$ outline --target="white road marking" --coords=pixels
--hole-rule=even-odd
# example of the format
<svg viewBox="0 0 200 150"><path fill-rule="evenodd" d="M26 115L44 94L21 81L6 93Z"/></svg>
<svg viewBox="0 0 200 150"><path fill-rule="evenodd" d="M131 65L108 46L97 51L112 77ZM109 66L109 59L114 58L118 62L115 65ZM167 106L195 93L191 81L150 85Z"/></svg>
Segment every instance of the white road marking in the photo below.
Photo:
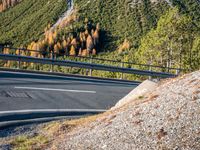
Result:
<svg viewBox="0 0 200 150"><path fill-rule="evenodd" d="M49 91L53 91L66 92L81 93L87 93L96 94L96 91L92 91L80 90L76 90L62 89L58 89L48 88L44 88L30 87L13 87L16 89L21 89L34 90Z"/></svg>
<svg viewBox="0 0 200 150"><path fill-rule="evenodd" d="M16 114L23 113L41 113L41 112L45 113L49 113L54 112L54 113L59 112L98 112L96 113L100 112L104 112L108 110L102 109L32 109L34 110L30 109L26 109L28 110L21 110L5 111L0 111L0 115L7 114L13 114L14 112L14 114L18 113Z"/></svg>

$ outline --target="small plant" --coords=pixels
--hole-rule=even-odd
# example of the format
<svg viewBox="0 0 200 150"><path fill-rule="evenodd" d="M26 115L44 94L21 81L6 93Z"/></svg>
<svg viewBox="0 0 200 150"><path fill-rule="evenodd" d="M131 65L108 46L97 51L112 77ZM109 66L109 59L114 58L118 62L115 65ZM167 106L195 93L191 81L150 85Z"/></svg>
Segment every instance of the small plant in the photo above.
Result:
<svg viewBox="0 0 200 150"><path fill-rule="evenodd" d="M39 149L43 146L49 142L47 138L45 136L39 135L37 135L33 137L24 136L20 136L16 138L12 141L11 140L11 145L14 150L26 150L35 149Z"/></svg>
<svg viewBox="0 0 200 150"><path fill-rule="evenodd" d="M142 99L144 98L144 96L140 96L137 98Z"/></svg>

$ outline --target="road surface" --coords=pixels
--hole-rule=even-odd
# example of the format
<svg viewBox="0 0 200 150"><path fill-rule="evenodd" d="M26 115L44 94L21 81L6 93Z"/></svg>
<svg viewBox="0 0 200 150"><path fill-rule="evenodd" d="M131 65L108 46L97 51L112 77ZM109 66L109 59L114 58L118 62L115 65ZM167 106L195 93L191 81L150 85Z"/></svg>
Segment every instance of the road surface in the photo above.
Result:
<svg viewBox="0 0 200 150"><path fill-rule="evenodd" d="M97 109L97 110L101 109L106 110L115 105L115 103L127 94L138 85L131 84L120 84L116 82L108 82L95 79L91 80L81 78L73 77L64 77L52 75L46 75L31 73L0 71L0 111L32 110L51 109Z"/></svg>

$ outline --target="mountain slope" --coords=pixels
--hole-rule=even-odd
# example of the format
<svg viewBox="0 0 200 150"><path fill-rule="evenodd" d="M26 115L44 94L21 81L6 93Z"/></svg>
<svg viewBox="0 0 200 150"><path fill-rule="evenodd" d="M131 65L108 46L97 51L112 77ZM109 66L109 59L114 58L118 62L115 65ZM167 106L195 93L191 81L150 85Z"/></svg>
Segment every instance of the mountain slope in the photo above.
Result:
<svg viewBox="0 0 200 150"><path fill-rule="evenodd" d="M168 3L165 1L161 1L154 3L149 0L137 1L123 0L119 1L115 0L106 0L88 1L86 4L86 0L76 0L75 2L78 6L80 17L83 18L87 17L88 18L95 22L100 22L102 29L106 31L109 38L104 42L107 46L107 42L113 42L113 44L108 43L108 46L104 47L106 51L110 50L111 51L115 50L124 40L126 37L131 42L133 46L137 48L139 45L140 38L148 32L152 28L156 26L157 21L162 14L164 14L169 7Z"/></svg>
<svg viewBox="0 0 200 150"><path fill-rule="evenodd" d="M0 13L0 20L4 20L0 22L0 43L12 43L17 46L24 45L31 42L31 41L39 39L39 37L41 37L45 27L50 23L51 24L55 23L59 17L66 9L66 1L64 0L48 0L50 1L43 0L37 1L39 0L24 0L16 6L9 10L4 12Z"/></svg>
<svg viewBox="0 0 200 150"><path fill-rule="evenodd" d="M16 5L20 2L22 1L20 0L0 0L0 12L1 12L7 9Z"/></svg>
<svg viewBox="0 0 200 150"><path fill-rule="evenodd" d="M95 55L97 51L98 57L100 57L117 60L157 65L167 67L178 67L190 70L194 70L199 68L200 64L199 60L200 56L200 10L200 5L199 0L141 0L97 0L93 1L83 0L74 0L74 13L61 28L52 32L54 39L49 43L44 41L44 39L52 39L51 35L45 34L43 35L44 28L47 28L48 21L52 27L60 15L66 10L66 3L64 0L60 1L52 0L51 3L43 1L40 2L36 1L24 0L23 2L11 9L0 14L0 19L5 21L0 23L0 43L12 43L16 46L33 47L33 48L41 46L28 46L34 43L37 45L43 44L45 48L40 51L60 51L66 54L70 54L71 49L73 55L79 55L80 53L84 53L84 55L88 55L92 52L87 52L85 47L88 36L94 38L93 35L97 24L98 26L98 36L99 43L98 50L94 50ZM117 74L108 72L104 73L98 71L94 71L93 74L105 77L117 77ZM166 17L171 15L172 11L175 17L170 20ZM149 57L155 56L156 60ZM41 7L40 3L43 3L44 7ZM70 42L76 40L76 44ZM129 78L129 76L125 74L125 78ZM163 31L161 35L157 33ZM93 41L90 37L88 41ZM109 62L104 62L109 66ZM125 67L133 67L128 65Z"/></svg>
<svg viewBox="0 0 200 150"><path fill-rule="evenodd" d="M148 34L143 37L141 41L141 44L135 55L139 63L143 63L147 64L150 63L155 65L159 65L169 67L184 68L189 70L200 69L200 41L199 43L200 35L200 31L193 17L185 14L181 14L177 8L171 9L164 15L159 19L158 24L156 28L151 30Z"/></svg>

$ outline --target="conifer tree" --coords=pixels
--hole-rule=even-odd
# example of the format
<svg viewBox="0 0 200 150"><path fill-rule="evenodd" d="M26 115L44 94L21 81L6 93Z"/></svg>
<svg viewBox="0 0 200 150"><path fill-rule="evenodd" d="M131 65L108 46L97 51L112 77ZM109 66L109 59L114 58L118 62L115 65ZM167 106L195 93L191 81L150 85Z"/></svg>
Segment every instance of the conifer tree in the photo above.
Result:
<svg viewBox="0 0 200 150"><path fill-rule="evenodd" d="M86 45L88 51L91 52L93 51L91 50L95 47L94 46L93 40L91 35L90 34L87 38Z"/></svg>
<svg viewBox="0 0 200 150"><path fill-rule="evenodd" d="M96 29L93 35L93 39L95 48L98 48L99 42L99 31L100 30Z"/></svg>
<svg viewBox="0 0 200 150"><path fill-rule="evenodd" d="M76 51L74 46L72 44L70 51L70 56L76 56Z"/></svg>
<svg viewBox="0 0 200 150"><path fill-rule="evenodd" d="M82 56L82 49L80 47L79 51L78 56Z"/></svg>
<svg viewBox="0 0 200 150"><path fill-rule="evenodd" d="M92 51L92 55L95 56L97 52L96 53L96 49L93 49Z"/></svg>
<svg viewBox="0 0 200 150"><path fill-rule="evenodd" d="M78 43L76 38L73 38L71 42L71 44L75 49L76 51L78 47Z"/></svg>

